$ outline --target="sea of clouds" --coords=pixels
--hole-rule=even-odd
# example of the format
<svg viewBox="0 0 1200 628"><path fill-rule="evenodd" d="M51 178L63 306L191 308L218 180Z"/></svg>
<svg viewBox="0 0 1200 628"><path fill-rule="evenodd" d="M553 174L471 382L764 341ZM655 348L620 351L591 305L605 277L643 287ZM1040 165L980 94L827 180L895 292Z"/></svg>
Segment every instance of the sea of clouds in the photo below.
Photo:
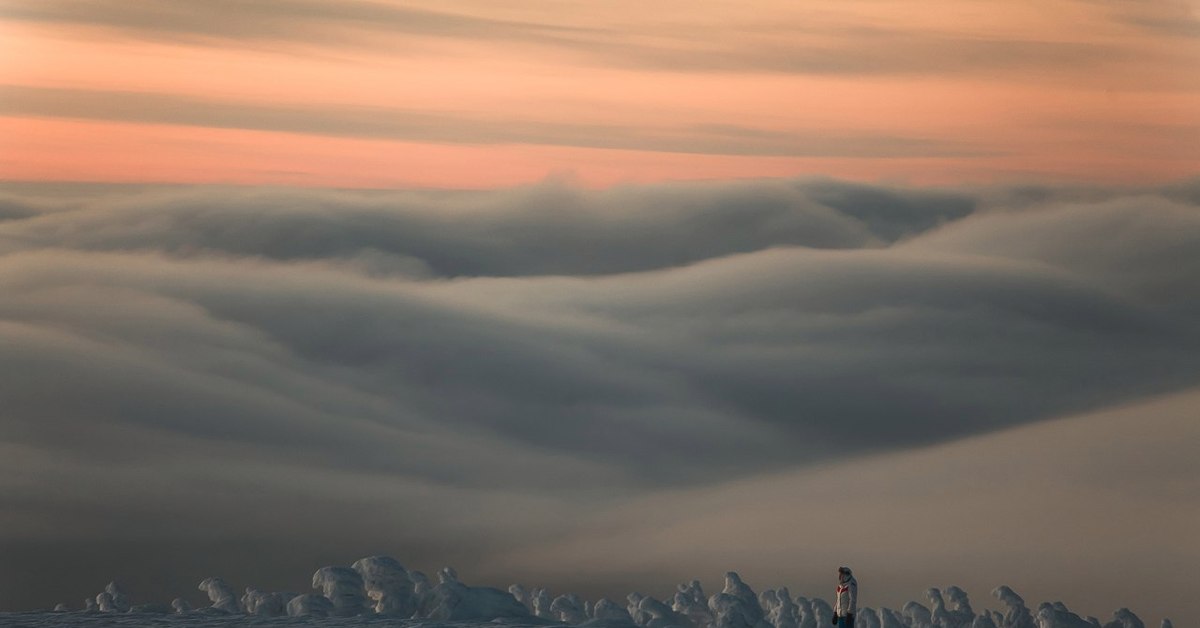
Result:
<svg viewBox="0 0 1200 628"><path fill-rule="evenodd" d="M500 191L350 191L205 187L6 185L0 193L0 409L0 547L7 559L0 586L0 609L50 604L52 591L82 591L119 561L130 574L162 573L160 566L208 556L228 565L293 573L324 558L296 553L298 545L357 555L358 543L471 567L557 536L576 522L659 489L701 487L749 476L910 449L1187 389L1200 382L1200 188L1196 181L1155 188L1040 188L921 189L818 180L622 186L597 192L558 182ZM140 590L157 593L178 582L138 576Z"/></svg>

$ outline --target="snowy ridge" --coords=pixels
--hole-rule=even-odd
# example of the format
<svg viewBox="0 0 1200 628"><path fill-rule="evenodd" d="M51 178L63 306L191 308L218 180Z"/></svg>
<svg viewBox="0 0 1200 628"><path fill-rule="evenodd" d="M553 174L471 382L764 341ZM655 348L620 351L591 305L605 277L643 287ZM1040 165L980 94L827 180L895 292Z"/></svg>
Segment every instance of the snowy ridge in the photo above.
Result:
<svg viewBox="0 0 1200 628"><path fill-rule="evenodd" d="M511 585L508 590L465 585L452 567L440 570L436 586L422 572L408 570L390 556L371 556L345 566L323 566L311 577L314 593L264 592L248 586L240 597L223 578L206 578L196 587L207 595L212 605L194 610L182 597L167 604L133 605L119 583L111 582L93 598L86 599L80 611L61 603L51 612L0 613L0 626L57 626L303 626L407 626L423 628L484 625L502 627L568 625L589 628L818 628L832 624L833 609L825 600L792 595L786 587L755 592L734 572L726 573L723 591L706 597L699 580L679 585L672 599L661 600L635 592L628 595L624 605L605 598L593 602L569 593L552 598L546 589ZM973 610L967 592L952 585L944 589L931 588L925 593L930 606L911 600L899 610L860 608L856 621L858 628L1145 628L1145 624L1130 609L1119 608L1107 622L1074 614L1062 602L1042 603L1035 610L1028 607L1022 597L1005 585L991 592L1004 605L1005 611ZM1169 619L1163 619L1160 628L1173 628Z"/></svg>

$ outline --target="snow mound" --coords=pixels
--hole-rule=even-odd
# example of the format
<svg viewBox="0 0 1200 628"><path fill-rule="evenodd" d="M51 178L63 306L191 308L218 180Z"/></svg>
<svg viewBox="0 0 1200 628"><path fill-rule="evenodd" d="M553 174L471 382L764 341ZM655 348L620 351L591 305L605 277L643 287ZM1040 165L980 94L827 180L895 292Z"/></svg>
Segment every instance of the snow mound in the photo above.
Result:
<svg viewBox="0 0 1200 628"><path fill-rule="evenodd" d="M198 586L198 589L206 593L212 603L211 608L231 614L236 614L242 612L234 589L225 581L217 576L204 579Z"/></svg>
<svg viewBox="0 0 1200 628"><path fill-rule="evenodd" d="M508 592L496 588L467 586L459 581L456 574L452 569L446 568L439 574L441 581L422 602L419 612L420 617L437 620L453 621L472 620L493 620L499 618L517 618L530 616L529 609Z"/></svg>
<svg viewBox="0 0 1200 628"><path fill-rule="evenodd" d="M334 615L334 605L329 599L321 595L313 594L303 594L295 597L287 603L287 616L292 617L329 617Z"/></svg>
<svg viewBox="0 0 1200 628"><path fill-rule="evenodd" d="M366 592L363 579L359 572L349 567L333 566L326 566L317 570L312 577L312 588L323 590L324 596L333 604L333 615L341 617L349 617L363 614L365 610Z"/></svg>
<svg viewBox="0 0 1200 628"><path fill-rule="evenodd" d="M396 560L388 556L371 556L354 562L351 567L360 574L367 596L373 602L372 609L379 615L410 618L418 609L418 599L414 589L414 584L407 570Z"/></svg>
<svg viewBox="0 0 1200 628"><path fill-rule="evenodd" d="M241 602L247 614L263 617L275 617L287 615L287 603L297 595L293 593L275 592L264 592L248 586Z"/></svg>

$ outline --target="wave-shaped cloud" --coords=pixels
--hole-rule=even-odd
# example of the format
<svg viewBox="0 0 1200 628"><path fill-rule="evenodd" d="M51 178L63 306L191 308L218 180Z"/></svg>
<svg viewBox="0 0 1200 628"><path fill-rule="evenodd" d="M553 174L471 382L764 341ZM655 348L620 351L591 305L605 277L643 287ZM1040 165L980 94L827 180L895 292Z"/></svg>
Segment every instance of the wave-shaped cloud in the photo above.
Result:
<svg viewBox="0 0 1200 628"><path fill-rule="evenodd" d="M498 192L270 192L228 189L118 190L80 197L12 188L0 228L0 326L5 465L22 473L3 489L9 543L19 538L120 538L130 530L170 529L170 538L212 535L241 543L277 518L335 504L360 513L376 502L382 522L408 504L406 539L455 537L454 526L422 530L461 515L501 512L496 524L534 534L653 487L702 485L734 477L932 443L1193 386L1200 380L1200 335L1194 286L1200 285L1200 212L1186 185L1165 190L936 191L808 181L629 187L594 193L556 184ZM319 515L296 525L296 535L327 529L335 519ZM462 551L479 550L488 540L463 538ZM569 493L574 511L559 508Z"/></svg>
<svg viewBox="0 0 1200 628"><path fill-rule="evenodd" d="M46 200L9 196L8 211L27 220L6 225L0 243L9 250L59 248L99 251L223 254L279 260L371 260L386 270L388 259L400 271L422 270L441 276L593 275L667 268L732 254L760 251L773 246L802 246L814 248L858 248L881 245L972 213L977 201L967 194L929 190L894 190L820 180L816 181L642 186L590 192L554 184L494 192L360 192L181 189L148 191L90 200L81 207L68 200L47 207Z"/></svg>

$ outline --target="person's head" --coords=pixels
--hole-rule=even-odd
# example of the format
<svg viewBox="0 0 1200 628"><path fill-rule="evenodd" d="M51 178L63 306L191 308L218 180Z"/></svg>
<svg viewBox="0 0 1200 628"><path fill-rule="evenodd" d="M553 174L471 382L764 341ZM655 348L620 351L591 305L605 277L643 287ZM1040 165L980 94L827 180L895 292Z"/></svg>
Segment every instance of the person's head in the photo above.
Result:
<svg viewBox="0 0 1200 628"><path fill-rule="evenodd" d="M838 575L839 581L844 581L848 580L851 575L851 571L849 567L843 566L838 568Z"/></svg>

